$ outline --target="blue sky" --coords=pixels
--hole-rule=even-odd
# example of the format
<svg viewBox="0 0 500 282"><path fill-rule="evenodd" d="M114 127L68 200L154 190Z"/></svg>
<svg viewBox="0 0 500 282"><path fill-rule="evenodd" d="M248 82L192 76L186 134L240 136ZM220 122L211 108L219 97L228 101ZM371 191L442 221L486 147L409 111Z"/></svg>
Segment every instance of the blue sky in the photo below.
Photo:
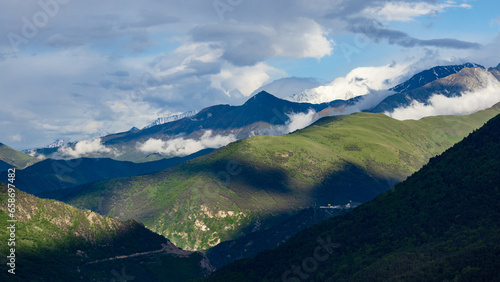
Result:
<svg viewBox="0 0 500 282"><path fill-rule="evenodd" d="M498 1L472 0L441 1L281 0L271 1L229 0L147 1L119 0L102 1L62 0L39 0L13 1L0 1L0 83L2 99L0 129L3 134L0 141L17 149L43 146L59 138L76 141L102 132L124 132L133 126L142 127L159 117L218 104L242 104L255 90L276 80L287 78L293 93L294 79L309 78L315 86L329 83L337 78L355 74L367 77L380 87L391 86L378 82L389 79L394 84L420 70L441 64L452 64L472 61L491 67L500 63L500 5ZM304 85L297 82L296 92ZM288 93L276 93L283 98Z"/></svg>

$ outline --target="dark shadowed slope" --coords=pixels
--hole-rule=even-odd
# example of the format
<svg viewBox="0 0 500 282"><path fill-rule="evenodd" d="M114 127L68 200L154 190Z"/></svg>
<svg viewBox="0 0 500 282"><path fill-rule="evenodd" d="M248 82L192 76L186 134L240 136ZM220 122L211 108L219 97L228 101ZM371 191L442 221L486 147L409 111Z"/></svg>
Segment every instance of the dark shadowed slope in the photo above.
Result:
<svg viewBox="0 0 500 282"><path fill-rule="evenodd" d="M8 163L1 160L0 161L0 172L7 171L8 169L13 167L12 165Z"/></svg>

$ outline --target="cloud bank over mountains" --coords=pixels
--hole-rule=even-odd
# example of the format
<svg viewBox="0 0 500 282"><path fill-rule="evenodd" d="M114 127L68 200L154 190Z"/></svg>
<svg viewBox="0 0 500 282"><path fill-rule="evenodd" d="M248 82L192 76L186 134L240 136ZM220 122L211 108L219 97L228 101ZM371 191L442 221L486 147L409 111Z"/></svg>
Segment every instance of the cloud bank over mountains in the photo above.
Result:
<svg viewBox="0 0 500 282"><path fill-rule="evenodd" d="M89 156L93 154L100 154L116 156L120 154L114 149L107 147L103 145L100 138L95 138L93 139L83 140L79 142L73 147L67 145L60 147L57 151L60 157L65 158L77 158Z"/></svg>
<svg viewBox="0 0 500 282"><path fill-rule="evenodd" d="M480 66L468 64L472 67L457 66L433 68L415 75L403 84L410 91L397 93L396 100L390 99L385 102L389 107L400 104L397 99L416 99L408 106L397 108L391 112L385 112L386 115L402 120L411 119L418 119L429 116L444 115L467 115L490 107L500 101L500 73L498 68L487 70ZM305 128L321 118L327 116L344 115L365 110L371 110L383 100L397 92L389 90L380 90L394 86L408 69L412 70L413 66L392 64L376 68L358 68L354 70L345 78L340 78L327 85L331 88L325 95L341 93L347 89L355 89L359 95L352 95L344 99L359 97L341 106L327 108L318 113L312 109L307 112L296 113L292 112L285 113L288 117L287 122L283 125L267 127L261 127L249 134L284 135ZM198 138L191 137L187 138L180 137L168 139L151 138L144 142L138 142L135 146L136 150L146 155L157 154L164 156L185 156L207 148L219 148L237 140L235 134L215 134L209 129L198 133L203 135ZM103 145L100 138L96 138L89 140L84 140L70 146L66 145L58 149L58 156L65 158L89 157L93 155L102 155L115 157L121 155L116 146L108 147ZM302 98L319 98L316 93ZM327 101L331 101L332 96L328 96ZM472 90L453 90L455 89L474 89ZM427 99L425 103L417 101L425 101L421 99ZM453 95L449 97L451 89ZM232 108L225 106L226 110ZM302 94L307 95L306 90Z"/></svg>
<svg viewBox="0 0 500 282"><path fill-rule="evenodd" d="M165 141L160 139L156 139L152 138L143 143L138 143L137 146L138 150L145 153L158 153L167 156L183 156L191 154L207 148L219 148L237 140L234 135L223 136L221 135L213 135L212 130L207 130L199 140L191 139L177 138Z"/></svg>

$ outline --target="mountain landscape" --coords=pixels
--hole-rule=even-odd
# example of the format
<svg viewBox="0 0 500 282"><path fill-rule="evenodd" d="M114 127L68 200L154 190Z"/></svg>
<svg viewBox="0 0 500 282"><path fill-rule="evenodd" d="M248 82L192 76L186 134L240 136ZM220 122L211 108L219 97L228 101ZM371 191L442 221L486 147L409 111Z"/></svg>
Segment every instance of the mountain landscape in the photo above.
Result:
<svg viewBox="0 0 500 282"><path fill-rule="evenodd" d="M422 169L386 193L346 214L327 220L301 232L276 249L264 252L251 259L240 260L212 274L206 281L427 281L495 281L499 279L500 226L497 220L500 212L498 208L500 175L500 116L496 116L485 125L439 156L431 159Z"/></svg>
<svg viewBox="0 0 500 282"><path fill-rule="evenodd" d="M124 161L143 162L152 161L182 155L187 155L195 152L184 153L182 142L193 142L202 149L220 147L230 142L257 135L280 135L290 132L289 125L295 115L306 115L311 111L318 112L327 108L339 109L355 103L356 99L346 101L340 100L319 104L297 103L280 99L267 92L263 91L258 93L241 106L217 105L203 109L196 114L192 111L184 117L167 122L156 122L144 128L105 136L99 139L99 145L102 150L95 152L89 152L85 157L98 158L111 158ZM69 158L60 147L56 148L45 148L35 149L34 153L49 157L55 156ZM158 144L158 142L168 148L163 154L152 154L147 149L149 144ZM66 148L72 151L79 144L69 144ZM168 146L167 141L177 144L171 150ZM162 146L156 145L155 150L162 150Z"/></svg>
<svg viewBox="0 0 500 282"><path fill-rule="evenodd" d="M491 108L468 116L444 116L424 118L418 121L398 121L382 114L362 113L321 119L308 128L283 136L257 136L235 142L211 153L160 172L146 175L94 183L73 188L62 195L52 194L54 198L80 208L90 209L99 213L124 219L134 219L145 224L150 229L168 238L179 247L189 250L203 250L214 246L221 242L245 235L257 225L262 229L270 227L284 215L292 215L300 210L314 205L341 204L351 201L363 203L371 200L418 170L432 157L440 154L491 118L500 112L500 103Z"/></svg>
<svg viewBox="0 0 500 282"><path fill-rule="evenodd" d="M255 281L440 281L500 281L500 193L500 139L500 1L443 0L311 1L220 0L202 1L113 0L99 1L40 0L36 1L0 1L0 220L0 281L88 281L97 282L138 281L150 282Z"/></svg>
<svg viewBox="0 0 500 282"><path fill-rule="evenodd" d="M176 156L184 156L197 152L186 148L186 143L193 144L200 150L206 148L218 148L234 141L243 139L256 135L282 135L308 125L321 117L361 111L390 114L398 109L403 109L419 103L429 105L434 96L453 97L460 97L464 94L500 87L500 67L486 69L482 66L474 63L466 63L461 65L439 66L417 73L409 79L387 90L385 96L373 106L370 105L379 98L376 93L370 93L352 98L316 104L284 100L264 91L259 92L241 106L217 105L197 111L192 111L167 118L161 118L142 129L137 128L125 132L103 136L103 138L82 144L94 148L94 151L83 149L82 157L97 158L110 158L123 161L144 162L153 161ZM78 150L79 144L74 142L55 147L42 148L33 150L33 154L46 157L71 158ZM300 94L302 100L309 101L305 92ZM462 113L467 114L474 111Z"/></svg>
<svg viewBox="0 0 500 282"><path fill-rule="evenodd" d="M497 98L488 100L492 107L476 111L465 110L455 115L432 115L418 119L394 119L392 113L413 107L417 103L431 105L436 94L452 99L500 86L500 66L487 69L472 62L461 65L439 66L421 72L382 93L377 91L349 99L317 104L295 102L278 98L265 91L258 92L241 106L219 105L157 121L143 128L75 142L59 141L45 148L30 150L28 155L0 143L0 182L8 183L8 168L16 168L15 190L19 224L16 235L17 256L23 258L26 271L16 279L47 281L62 280L107 281L111 280L186 281L197 279L209 281L342 280L428 280L432 277L447 280L495 279L497 226L491 223L497 210L485 203L488 215L477 207L483 201L497 197L492 183L498 183L497 136L500 108ZM309 258L317 244L331 246L325 250L336 262L316 265ZM59 272L39 266L54 256L53 265L70 265ZM7 253L8 229L0 233L0 250ZM1 202L7 203L7 187L1 183ZM8 219L7 204L0 207L0 218ZM464 187L476 187L485 193L476 196ZM468 220L472 217L485 219L474 225ZM314 270L299 273L295 265ZM478 156L473 162L466 163L474 154ZM308 101L305 92L300 94L301 99ZM286 80L273 86L282 88ZM484 254L484 259L477 259L477 253ZM470 206L463 199L471 199Z"/></svg>
<svg viewBox="0 0 500 282"><path fill-rule="evenodd" d="M280 99L268 93L263 91L250 98L246 103L240 106L218 105L203 109L196 115L142 130L109 135L102 138L103 145L117 148L119 152L135 147L137 143L143 143L153 139L166 141L181 138L185 139L202 140L206 137L206 133L210 132L209 136L232 136L233 141L263 134L278 135L286 132L276 130L276 126L285 126L290 120L290 114L306 114L311 110L319 111L329 107L343 107L353 102L340 100L322 104L295 103Z"/></svg>

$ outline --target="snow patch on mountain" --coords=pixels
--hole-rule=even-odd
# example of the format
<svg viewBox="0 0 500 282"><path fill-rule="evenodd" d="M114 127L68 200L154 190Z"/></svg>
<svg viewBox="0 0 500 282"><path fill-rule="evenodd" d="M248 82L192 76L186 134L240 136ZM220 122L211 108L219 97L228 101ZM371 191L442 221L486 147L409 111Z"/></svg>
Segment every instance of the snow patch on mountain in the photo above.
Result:
<svg viewBox="0 0 500 282"><path fill-rule="evenodd" d="M195 110L194 111L190 111L183 113L172 115L165 117L160 117L156 120L142 129L145 129L150 128L154 126L164 124L170 122L171 122L182 119L183 118L190 117L195 115L199 112Z"/></svg>
<svg viewBox="0 0 500 282"><path fill-rule="evenodd" d="M68 142L68 141L61 139L59 139L50 144L45 147L46 148L58 148L63 146L69 143Z"/></svg>

